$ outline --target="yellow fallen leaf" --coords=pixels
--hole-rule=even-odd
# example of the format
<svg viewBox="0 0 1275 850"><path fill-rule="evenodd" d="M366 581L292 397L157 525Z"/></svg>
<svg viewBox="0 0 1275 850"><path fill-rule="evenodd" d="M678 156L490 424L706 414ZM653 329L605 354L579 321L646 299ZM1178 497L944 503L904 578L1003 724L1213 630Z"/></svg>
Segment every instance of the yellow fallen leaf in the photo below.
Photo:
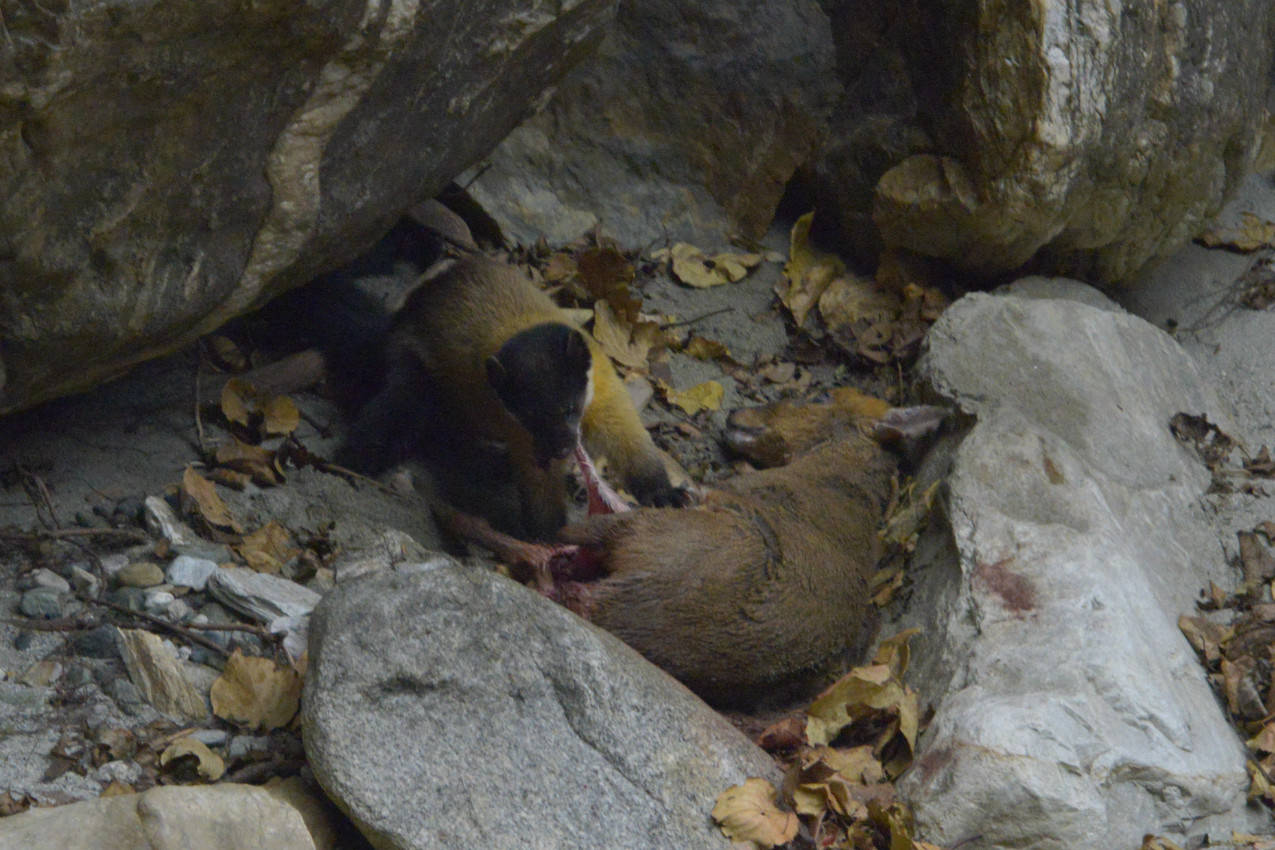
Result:
<svg viewBox="0 0 1275 850"><path fill-rule="evenodd" d="M742 785L733 786L719 795L711 814L727 838L737 842L750 842L753 848L767 848L786 843L794 838L799 828L799 821L795 813L781 811L776 804L777 791L768 781L756 777L747 779Z"/></svg>
<svg viewBox="0 0 1275 850"><path fill-rule="evenodd" d="M247 656L236 650L226 664L224 671L213 683L210 694L214 712L217 716L245 727L271 729L282 727L290 721L298 709L301 686L301 678L294 670L280 667L269 659Z"/></svg>
<svg viewBox="0 0 1275 850"><path fill-rule="evenodd" d="M214 782L221 778L225 772L224 761L199 740L188 736L184 736L173 741L163 752L160 757L160 767L167 767L170 763L185 757L190 757L195 760L198 774L207 781Z"/></svg>
<svg viewBox="0 0 1275 850"><path fill-rule="evenodd" d="M233 547L244 560L250 568L258 572L273 574L278 573L287 562L299 554L299 550L292 546L292 538L288 531L277 522L273 520L253 533L245 536L240 544Z"/></svg>
<svg viewBox="0 0 1275 850"><path fill-rule="evenodd" d="M807 710L807 739L813 744L828 744L848 725L873 710L883 710L898 706L905 698L904 685L891 676L889 665L878 664L853 669L818 697Z"/></svg>
<svg viewBox="0 0 1275 850"><path fill-rule="evenodd" d="M829 330L861 322L873 323L888 322L898 317L902 305L898 296L870 279L843 275L832 280L818 298L819 313Z"/></svg>
<svg viewBox="0 0 1275 850"><path fill-rule="evenodd" d="M696 335L691 337L683 349L683 353L701 360L731 359L730 352L726 345L718 341Z"/></svg>
<svg viewBox="0 0 1275 850"><path fill-rule="evenodd" d="M292 432L300 424L300 413L292 399L287 396L275 396L266 401L263 407L264 427L267 434L272 435L284 435Z"/></svg>
<svg viewBox="0 0 1275 850"><path fill-rule="evenodd" d="M725 390L721 384L714 380L709 380L691 387L684 391L670 390L666 399L690 415L694 415L703 410L719 410L724 397Z"/></svg>
<svg viewBox="0 0 1275 850"><path fill-rule="evenodd" d="M299 412L291 399L285 396L271 396L259 390L251 384L238 378L230 378L223 387L220 402L221 409L228 421L249 429L257 427L255 422L261 422L265 433L269 435L279 435L289 433L296 428L300 420Z"/></svg>
<svg viewBox="0 0 1275 850"><path fill-rule="evenodd" d="M764 260L761 254L724 252L709 256L689 243L676 243L666 252L654 252L657 258L666 257L671 258L673 275L682 283L697 288L706 288L739 281Z"/></svg>
<svg viewBox="0 0 1275 850"><path fill-rule="evenodd" d="M774 291L792 315L795 323L800 328L808 314L831 283L846 272L844 263L835 255L819 251L809 244L809 239L814 213L810 212L800 217L791 230L789 259L784 268L784 277Z"/></svg>
<svg viewBox="0 0 1275 850"><path fill-rule="evenodd" d="M184 501L188 508L193 508L210 526L242 532L242 527L234 517L216 492L214 485L191 467L187 467L184 472L181 484L181 493Z"/></svg>
<svg viewBox="0 0 1275 850"><path fill-rule="evenodd" d="M629 324L616 314L607 301L601 300L594 304L593 336L606 354L614 360L631 368L645 368L650 350L660 337L659 326L648 322Z"/></svg>
<svg viewBox="0 0 1275 850"><path fill-rule="evenodd" d="M99 796L105 798L130 794L135 793L135 789L131 786L119 780L112 780L102 791Z"/></svg>

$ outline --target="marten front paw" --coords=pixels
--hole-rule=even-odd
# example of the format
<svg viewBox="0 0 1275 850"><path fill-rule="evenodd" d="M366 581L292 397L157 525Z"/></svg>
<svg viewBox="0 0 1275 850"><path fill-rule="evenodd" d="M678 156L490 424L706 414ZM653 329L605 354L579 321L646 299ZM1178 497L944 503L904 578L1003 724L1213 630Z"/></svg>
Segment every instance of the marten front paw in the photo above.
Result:
<svg viewBox="0 0 1275 850"><path fill-rule="evenodd" d="M685 507L693 501L692 494L688 489L674 486L662 472L659 476L640 476L629 482L629 487L634 496L641 504L656 507Z"/></svg>

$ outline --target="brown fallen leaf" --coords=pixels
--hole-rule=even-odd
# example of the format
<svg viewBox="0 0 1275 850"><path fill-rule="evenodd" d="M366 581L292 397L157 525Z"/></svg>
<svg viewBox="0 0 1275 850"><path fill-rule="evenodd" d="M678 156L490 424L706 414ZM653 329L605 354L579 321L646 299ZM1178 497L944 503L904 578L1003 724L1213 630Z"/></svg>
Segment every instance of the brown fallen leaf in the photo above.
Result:
<svg viewBox="0 0 1275 850"><path fill-rule="evenodd" d="M821 317L831 331L861 322L871 325L891 322L898 317L901 310L901 303L897 294L881 286L871 279L847 275L843 275L833 279L818 298L818 306Z"/></svg>
<svg viewBox="0 0 1275 850"><path fill-rule="evenodd" d="M285 726L296 713L299 705L301 678L294 670L277 666L271 659L245 656L237 649L226 664L224 671L213 683L210 694L214 712L219 717L250 729L261 728L268 730Z"/></svg>
<svg viewBox="0 0 1275 850"><path fill-rule="evenodd" d="M193 512L211 527L242 533L243 529L216 492L214 485L188 465L184 472L180 490L183 507L188 513Z"/></svg>
<svg viewBox="0 0 1275 850"><path fill-rule="evenodd" d="M285 396L272 396L259 390L248 382L238 378L232 378L226 382L221 393L220 406L223 414L228 421L254 433L259 427L267 435L280 435L289 433L296 428L300 420L299 412L291 399Z"/></svg>
<svg viewBox="0 0 1275 850"><path fill-rule="evenodd" d="M259 486L271 486L283 483L284 477L274 451L234 439L217 447L215 461L217 465L248 476Z"/></svg>
<svg viewBox="0 0 1275 850"><path fill-rule="evenodd" d="M300 413L292 399L287 396L274 396L267 400L262 408L263 418L263 427L268 435L276 436L290 433L296 429L300 422Z"/></svg>
<svg viewBox="0 0 1275 850"><path fill-rule="evenodd" d="M223 760L202 742L192 737L184 736L173 741L163 752L160 757L160 766L166 768L183 759L190 758L193 762L199 776L210 782L215 782L225 774L225 765Z"/></svg>
<svg viewBox="0 0 1275 850"><path fill-rule="evenodd" d="M300 549L293 546L292 537L286 529L274 520L252 533L245 536L240 544L232 547L243 559L247 565L257 572L272 574L278 573L286 563L300 554Z"/></svg>
<svg viewBox="0 0 1275 850"><path fill-rule="evenodd" d="M635 276L635 269L627 257L614 247L601 247L580 251L575 258L578 279L592 302L606 300L616 314L631 324L637 323L641 300L633 295L630 286Z"/></svg>
<svg viewBox="0 0 1275 850"><path fill-rule="evenodd" d="M746 842L745 847L764 849L787 843L794 838L799 828L799 821L796 814L780 810L776 803L777 791L767 780L753 777L748 779L741 785L731 787L718 796L712 815L724 834L734 842Z"/></svg>

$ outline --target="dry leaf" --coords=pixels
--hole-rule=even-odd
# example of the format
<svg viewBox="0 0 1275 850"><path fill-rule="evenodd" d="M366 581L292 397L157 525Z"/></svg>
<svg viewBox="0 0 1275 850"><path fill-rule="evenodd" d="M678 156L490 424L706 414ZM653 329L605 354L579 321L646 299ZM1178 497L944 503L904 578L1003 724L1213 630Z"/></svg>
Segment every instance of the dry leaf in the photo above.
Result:
<svg viewBox="0 0 1275 850"><path fill-rule="evenodd" d="M731 354L726 345L718 341L696 335L691 337L682 350L686 355L702 360L731 360Z"/></svg>
<svg viewBox="0 0 1275 850"><path fill-rule="evenodd" d="M248 358L236 343L230 338L220 335L211 335L204 338L204 348L216 367L224 371L233 372L241 372L247 370L251 365Z"/></svg>
<svg viewBox="0 0 1275 850"><path fill-rule="evenodd" d="M271 522L251 534L245 536L240 544L233 547L249 567L258 572L273 574L278 573L286 563L300 554L300 550L292 546L291 536L285 528L275 521Z"/></svg>
<svg viewBox="0 0 1275 850"><path fill-rule="evenodd" d="M223 760L209 749L204 743L192 737L186 736L174 740L162 753L159 761L161 767L168 767L172 762L188 757L195 759L198 774L207 781L215 782L225 774L225 765Z"/></svg>
<svg viewBox="0 0 1275 850"><path fill-rule="evenodd" d="M819 314L830 330L850 326L860 322L871 324L891 322L899 316L901 309L901 302L896 294L880 286L871 279L845 275L836 278L830 282L818 299Z"/></svg>
<svg viewBox="0 0 1275 850"><path fill-rule="evenodd" d="M187 467L183 474L181 486L181 493L184 506L188 512L192 509L209 525L215 528L228 529L238 533L242 532L242 527L230 513L228 508L216 492L214 485L191 467Z"/></svg>
<svg viewBox="0 0 1275 850"><path fill-rule="evenodd" d="M631 368L645 368L650 351L660 338L659 326L651 322L640 322L634 326L618 316L607 301L601 300L594 304L594 322L592 335L604 352L615 361Z"/></svg>
<svg viewBox="0 0 1275 850"><path fill-rule="evenodd" d="M718 382L714 380L708 380L683 391L668 389L666 395L668 402L678 407L690 415L694 415L703 410L719 410L725 394L724 387Z"/></svg>
<svg viewBox="0 0 1275 850"><path fill-rule="evenodd" d="M279 435L289 433L296 428L300 420L299 412L291 399L285 396L268 396L249 383L238 378L230 378L223 388L220 401L221 411L228 421L248 429L255 429L259 421L267 435Z"/></svg>
<svg viewBox="0 0 1275 850"><path fill-rule="evenodd" d="M577 271L576 261L571 254L564 252L552 254L543 271L543 277L547 283L559 283L573 277Z"/></svg>
<svg viewBox="0 0 1275 850"><path fill-rule="evenodd" d="M242 442L235 438L233 441L219 446L216 451L215 458L217 465L248 476L259 486L272 486L283 482L284 478L277 461L276 452Z"/></svg>
<svg viewBox="0 0 1275 850"><path fill-rule="evenodd" d="M263 427L268 435L284 435L292 432L300 424L300 414L294 402L288 396L276 396L269 399L262 408L264 419Z"/></svg>
<svg viewBox="0 0 1275 850"><path fill-rule="evenodd" d="M129 785L119 780L112 780L102 791L99 796L105 798L125 795L135 793L135 790Z"/></svg>
<svg viewBox="0 0 1275 850"><path fill-rule="evenodd" d="M726 836L733 841L750 842L752 847L767 848L786 843L794 838L799 828L799 821L795 813L781 811L776 804L777 792L768 781L754 777L725 791L718 797L711 815Z"/></svg>
<svg viewBox="0 0 1275 850"><path fill-rule="evenodd" d="M907 641L916 634L916 630L908 630L883 642L872 665L853 669L819 696L807 710L807 739L813 744L828 744L845 728L858 720L882 712L895 717L895 724L888 726L880 743L884 744L897 733L907 745L907 752L899 755L884 766L888 774L894 777L906 765L915 749L915 741L919 730L920 710L919 699L915 691L905 686L900 678L907 665L909 656Z"/></svg>
<svg viewBox="0 0 1275 850"><path fill-rule="evenodd" d="M803 324L808 313L831 283L845 272L845 264L834 255L818 251L809 244L809 239L814 213L810 212L800 217L792 228L790 240L790 257L784 268L784 278L776 288L776 293L792 315L795 323L799 327Z"/></svg>
<svg viewBox="0 0 1275 850"><path fill-rule="evenodd" d="M219 717L248 728L274 729L286 725L297 712L302 679L292 669L280 667L269 659L245 656L237 649L226 664L224 671L213 683L210 694L214 712Z"/></svg>
<svg viewBox="0 0 1275 850"><path fill-rule="evenodd" d="M763 260L762 255L725 252L709 256L696 247L687 243L676 243L670 250L654 252L654 257L671 259L673 275L682 283L697 288L706 288L736 282L744 277Z"/></svg>

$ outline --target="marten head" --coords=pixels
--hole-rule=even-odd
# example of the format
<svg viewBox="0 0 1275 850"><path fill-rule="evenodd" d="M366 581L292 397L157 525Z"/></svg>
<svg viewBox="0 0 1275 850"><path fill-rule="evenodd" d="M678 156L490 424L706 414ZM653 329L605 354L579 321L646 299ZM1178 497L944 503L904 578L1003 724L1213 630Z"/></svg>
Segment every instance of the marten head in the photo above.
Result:
<svg viewBox="0 0 1275 850"><path fill-rule="evenodd" d="M488 380L504 407L533 438L537 464L543 467L552 460L566 458L579 442L581 417L591 398L591 353L581 331L562 323L551 322L535 325L512 336L485 362Z"/></svg>

